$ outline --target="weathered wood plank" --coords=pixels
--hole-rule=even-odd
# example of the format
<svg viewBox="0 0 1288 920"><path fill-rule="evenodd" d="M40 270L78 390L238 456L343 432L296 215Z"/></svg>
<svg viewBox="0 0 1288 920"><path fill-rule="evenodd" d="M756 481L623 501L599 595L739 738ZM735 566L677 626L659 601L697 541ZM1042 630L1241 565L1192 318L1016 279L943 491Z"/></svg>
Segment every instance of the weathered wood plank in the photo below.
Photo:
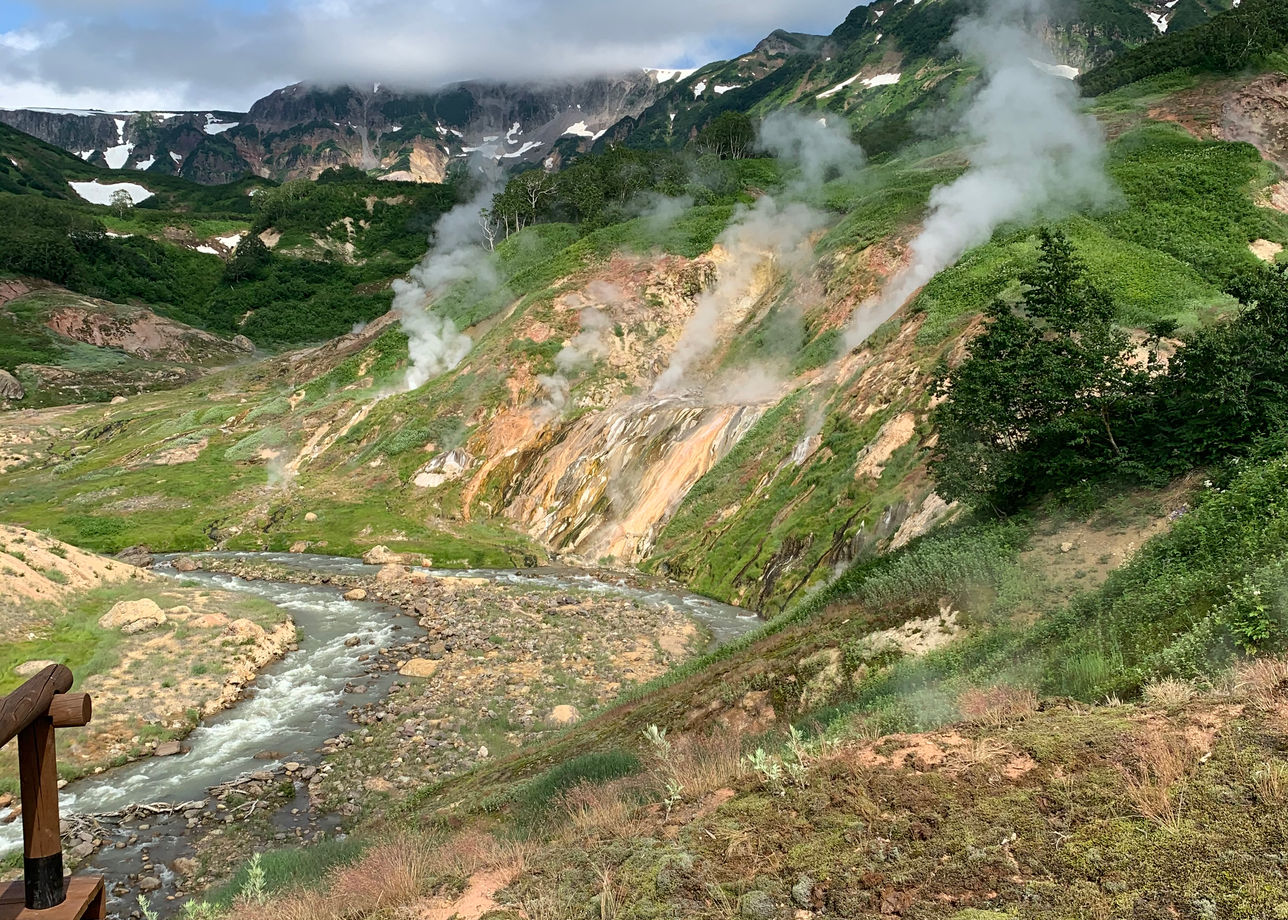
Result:
<svg viewBox="0 0 1288 920"><path fill-rule="evenodd" d="M67 901L52 910L32 911L25 907L25 892L23 883L15 882L0 888L0 920L102 920L106 917L104 883L102 877L78 876L67 880Z"/></svg>

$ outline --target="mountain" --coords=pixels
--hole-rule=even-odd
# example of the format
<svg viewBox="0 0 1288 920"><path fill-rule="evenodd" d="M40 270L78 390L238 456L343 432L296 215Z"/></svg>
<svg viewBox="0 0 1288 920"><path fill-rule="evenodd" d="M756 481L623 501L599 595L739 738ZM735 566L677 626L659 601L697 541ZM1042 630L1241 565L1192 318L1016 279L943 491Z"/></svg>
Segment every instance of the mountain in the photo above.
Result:
<svg viewBox="0 0 1288 920"><path fill-rule="evenodd" d="M442 182L453 159L477 150L492 151L499 160L513 164L539 162L576 152L621 118L636 115L654 101L662 86L658 71L641 71L617 76L541 84L460 83L432 93L401 92L379 84L369 88L292 85L255 102L247 113L95 112L60 110L0 110L0 121L76 154L94 165L180 176L205 184L227 183L248 174L275 179L314 178L329 167L351 166L394 180Z"/></svg>
<svg viewBox="0 0 1288 920"><path fill-rule="evenodd" d="M292 85L255 102L248 112L98 112L63 110L0 110L0 121L76 154L95 165L177 175L205 184L227 183L249 174L280 181L316 177L325 169L348 165L390 179L441 183L453 159L477 150L489 151L506 165L557 164L596 143L681 147L723 110L763 113L814 94L819 108L843 115L865 130L868 142L883 149L906 138L908 121L922 104L941 104L965 78L944 48L954 20L972 6L968 0L926 0L926 4L881 0L858 8L828 36L775 31L741 58L707 65L695 72L644 70L607 77L558 82L495 84L473 80L424 93L375 84L371 87ZM1118 0L1078 0L1065 5L1041 27L1054 62L1081 72L1169 30L1175 33L1202 23L1222 6L1197 0L1152 4ZM907 83L896 104L867 105L864 81L907 72Z"/></svg>

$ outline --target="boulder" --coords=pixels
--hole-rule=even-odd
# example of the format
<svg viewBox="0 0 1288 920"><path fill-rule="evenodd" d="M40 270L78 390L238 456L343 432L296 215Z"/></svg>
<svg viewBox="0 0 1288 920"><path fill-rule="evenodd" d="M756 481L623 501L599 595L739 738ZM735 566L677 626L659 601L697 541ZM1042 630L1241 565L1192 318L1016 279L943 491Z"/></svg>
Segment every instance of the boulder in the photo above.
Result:
<svg viewBox="0 0 1288 920"><path fill-rule="evenodd" d="M139 879L138 886L139 891L143 893L148 893L159 890L162 886L162 882L156 876L144 876Z"/></svg>
<svg viewBox="0 0 1288 920"><path fill-rule="evenodd" d="M372 565L386 565L396 563L400 563L402 559L401 555L393 552L387 547L383 545L376 545L363 554L362 559L365 564Z"/></svg>
<svg viewBox="0 0 1288 920"><path fill-rule="evenodd" d="M177 741L168 741L158 744L154 751L154 756L161 757L165 757L178 755L183 752L181 742Z"/></svg>
<svg viewBox="0 0 1288 920"><path fill-rule="evenodd" d="M57 662L48 660L32 660L19 665L14 670L15 674L23 678L34 676Z"/></svg>
<svg viewBox="0 0 1288 920"><path fill-rule="evenodd" d="M141 568L150 568L154 563L154 557L149 547L145 545L135 545L127 548L116 554L115 558L127 564Z"/></svg>
<svg viewBox="0 0 1288 920"><path fill-rule="evenodd" d="M254 352L255 347L252 341L246 336L242 334L238 334L231 339L231 344L236 348L247 353Z"/></svg>
<svg viewBox="0 0 1288 920"><path fill-rule="evenodd" d="M19 400L23 399L25 395L25 391L21 383L10 373L0 368L0 399L7 400Z"/></svg>
<svg viewBox="0 0 1288 920"><path fill-rule="evenodd" d="M145 598L140 600L119 602L98 620L98 626L107 629L120 629L127 634L132 634L164 624L168 619L166 614L154 601Z"/></svg>
<svg viewBox="0 0 1288 920"><path fill-rule="evenodd" d="M248 619L243 618L232 621L227 628L227 632L231 635L237 638L250 639L262 639L265 635L265 630L257 624Z"/></svg>
<svg viewBox="0 0 1288 920"><path fill-rule="evenodd" d="M386 584L402 579L407 573L404 566L397 564L387 564L382 566L376 577L377 583Z"/></svg>
<svg viewBox="0 0 1288 920"><path fill-rule="evenodd" d="M402 676L418 678L428 678L434 675L440 664L439 661L422 658L414 658L404 663L398 672Z"/></svg>
<svg viewBox="0 0 1288 920"><path fill-rule="evenodd" d="M196 571L200 568L195 561L188 557L179 557L173 561L173 566L176 571L183 573Z"/></svg>
<svg viewBox="0 0 1288 920"><path fill-rule="evenodd" d="M344 599L350 601L361 601L367 599L367 591L363 588L359 587L346 592L343 596Z"/></svg>
<svg viewBox="0 0 1288 920"><path fill-rule="evenodd" d="M304 517L304 521L307 523L315 523L318 519L318 515L313 512L308 512Z"/></svg>
<svg viewBox="0 0 1288 920"><path fill-rule="evenodd" d="M290 546L289 551L292 554L300 554L304 553L309 549L311 545L309 541L297 541Z"/></svg>
<svg viewBox="0 0 1288 920"><path fill-rule="evenodd" d="M580 721L581 715L579 711L575 706L569 705L560 705L553 708L547 717L547 722L555 726L569 726L575 724Z"/></svg>

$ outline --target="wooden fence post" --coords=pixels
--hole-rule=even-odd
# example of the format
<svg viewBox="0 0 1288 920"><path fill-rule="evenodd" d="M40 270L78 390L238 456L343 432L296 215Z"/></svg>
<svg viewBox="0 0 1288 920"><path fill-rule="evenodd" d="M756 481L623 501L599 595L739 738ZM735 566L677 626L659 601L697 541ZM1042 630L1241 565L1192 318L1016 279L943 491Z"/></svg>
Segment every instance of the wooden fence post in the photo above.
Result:
<svg viewBox="0 0 1288 920"><path fill-rule="evenodd" d="M55 728L87 725L92 715L91 699L85 693L71 694L72 673L63 665L51 665L0 702L0 747L17 737L24 844L24 881L0 890L0 920L46 917L52 920L101 920L106 910L102 878L73 878L70 889L64 879L58 801L58 778L55 742Z"/></svg>

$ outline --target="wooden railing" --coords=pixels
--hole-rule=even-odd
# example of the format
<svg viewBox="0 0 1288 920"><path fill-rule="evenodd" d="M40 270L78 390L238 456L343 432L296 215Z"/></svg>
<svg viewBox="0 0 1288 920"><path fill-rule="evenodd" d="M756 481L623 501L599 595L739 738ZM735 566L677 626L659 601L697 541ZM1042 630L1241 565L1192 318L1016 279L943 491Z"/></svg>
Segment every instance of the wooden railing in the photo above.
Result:
<svg viewBox="0 0 1288 920"><path fill-rule="evenodd" d="M89 695L69 692L73 683L73 673L63 665L50 665L0 702L0 748L17 737L24 846L24 880L0 889L0 920L102 920L106 913L102 878L83 877L72 879L70 884L64 879L58 801L58 780L54 729L87 725L93 712Z"/></svg>

